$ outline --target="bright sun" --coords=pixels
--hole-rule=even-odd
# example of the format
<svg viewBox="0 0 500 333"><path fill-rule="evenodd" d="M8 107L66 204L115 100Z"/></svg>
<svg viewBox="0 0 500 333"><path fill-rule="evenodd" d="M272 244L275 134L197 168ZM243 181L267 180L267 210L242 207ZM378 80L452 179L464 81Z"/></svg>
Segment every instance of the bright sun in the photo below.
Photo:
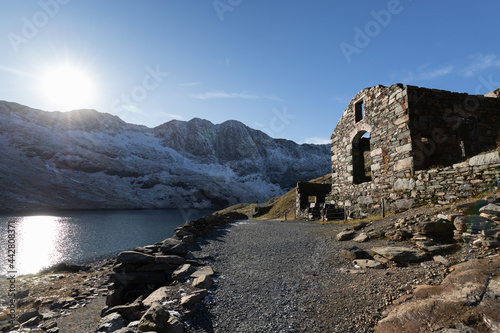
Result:
<svg viewBox="0 0 500 333"><path fill-rule="evenodd" d="M68 64L64 64L48 69L43 73L40 84L41 92L44 98L50 103L51 107L64 111L89 107L93 101L95 92L95 86L89 75L83 70L75 66Z"/></svg>

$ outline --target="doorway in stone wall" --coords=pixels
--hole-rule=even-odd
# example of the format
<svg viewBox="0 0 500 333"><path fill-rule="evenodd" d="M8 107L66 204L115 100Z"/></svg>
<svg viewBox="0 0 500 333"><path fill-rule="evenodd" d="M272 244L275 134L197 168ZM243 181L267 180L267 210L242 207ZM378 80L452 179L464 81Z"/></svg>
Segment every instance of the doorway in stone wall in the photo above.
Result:
<svg viewBox="0 0 500 333"><path fill-rule="evenodd" d="M355 136L352 142L352 158L353 168L352 172L353 178L353 183L358 184L372 180L371 169L370 139L370 133L366 131L359 131Z"/></svg>

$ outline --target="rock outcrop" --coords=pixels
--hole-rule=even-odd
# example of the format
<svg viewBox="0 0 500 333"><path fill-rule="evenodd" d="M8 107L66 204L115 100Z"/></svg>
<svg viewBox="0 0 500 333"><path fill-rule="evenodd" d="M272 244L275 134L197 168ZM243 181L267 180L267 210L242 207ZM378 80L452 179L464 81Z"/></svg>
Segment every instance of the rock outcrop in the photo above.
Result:
<svg viewBox="0 0 500 333"><path fill-rule="evenodd" d="M343 241L365 234L374 239L387 238L393 244L372 248L369 252L352 246L344 249L340 254L343 258L352 261L356 269L381 269L394 266L409 266L431 260L447 267L449 273L439 285L417 285L414 291L394 301L385 311L376 328L376 332L481 332L496 332L500 330L500 278L500 256L497 252L500 244L500 200L495 197L490 197L485 200L476 201L466 204L458 205L456 210L434 216L422 215L411 215L400 218L384 232L374 230L373 225L360 224L349 227L338 234L336 240ZM488 255L451 266L450 262L440 254L450 253L465 247L476 249L483 249ZM393 243L406 241L405 246Z"/></svg>
<svg viewBox="0 0 500 333"><path fill-rule="evenodd" d="M434 286L423 285L416 288L413 293L399 299L385 311L385 317L378 323L376 332L387 333L434 331L449 332L470 332L474 331L487 332L500 332L500 278L498 270L500 266L500 256L481 259L476 259L453 266L453 270L443 281L440 285Z"/></svg>

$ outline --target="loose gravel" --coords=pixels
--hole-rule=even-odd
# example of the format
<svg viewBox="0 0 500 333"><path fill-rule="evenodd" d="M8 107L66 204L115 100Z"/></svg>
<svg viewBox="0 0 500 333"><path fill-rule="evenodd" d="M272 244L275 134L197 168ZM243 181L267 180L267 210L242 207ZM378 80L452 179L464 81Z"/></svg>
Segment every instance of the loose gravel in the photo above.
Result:
<svg viewBox="0 0 500 333"><path fill-rule="evenodd" d="M339 256L340 248L355 245L368 249L376 246L387 245L387 241L373 241L362 244L334 241L332 237L344 227L337 225L325 225L302 221L250 221L236 222L200 238L192 250L198 258L209 258L209 263L216 271L215 287L210 290L210 296L200 307L194 318L188 321L187 332L371 332L385 306L397 297L410 292L415 285L424 283L433 284L439 283L444 275L445 268L432 262L405 267L366 271L357 269L348 261Z"/></svg>
<svg viewBox="0 0 500 333"><path fill-rule="evenodd" d="M229 227L211 232L199 242L203 253L210 256L215 260L211 265L219 274L216 280L216 288L212 293L213 301L207 303L205 308L201 309L192 323L193 327L189 332L299 332L303 322L303 314L311 309L310 301L319 299L320 291L313 278L321 269L322 258L326 256L328 248L324 243L318 242L312 231L328 227L306 222L243 221L235 223ZM314 324L314 318L310 318L310 324Z"/></svg>

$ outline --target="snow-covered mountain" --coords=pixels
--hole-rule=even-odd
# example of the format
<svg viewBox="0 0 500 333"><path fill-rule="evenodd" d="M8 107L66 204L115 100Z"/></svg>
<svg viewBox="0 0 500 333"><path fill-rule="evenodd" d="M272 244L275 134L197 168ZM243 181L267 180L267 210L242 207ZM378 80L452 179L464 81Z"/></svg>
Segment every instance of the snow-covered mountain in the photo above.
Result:
<svg viewBox="0 0 500 333"><path fill-rule="evenodd" d="M282 194L294 186L297 181L315 178L330 172L329 145L299 145L289 140L273 139L264 133L232 120L216 125L206 120L196 118L187 122L174 120L153 129L126 123L116 116L91 110L79 110L68 112L46 112L9 102L0 101L0 210L29 210L49 208L69 209L194 208L213 208L241 202L260 202Z"/></svg>

